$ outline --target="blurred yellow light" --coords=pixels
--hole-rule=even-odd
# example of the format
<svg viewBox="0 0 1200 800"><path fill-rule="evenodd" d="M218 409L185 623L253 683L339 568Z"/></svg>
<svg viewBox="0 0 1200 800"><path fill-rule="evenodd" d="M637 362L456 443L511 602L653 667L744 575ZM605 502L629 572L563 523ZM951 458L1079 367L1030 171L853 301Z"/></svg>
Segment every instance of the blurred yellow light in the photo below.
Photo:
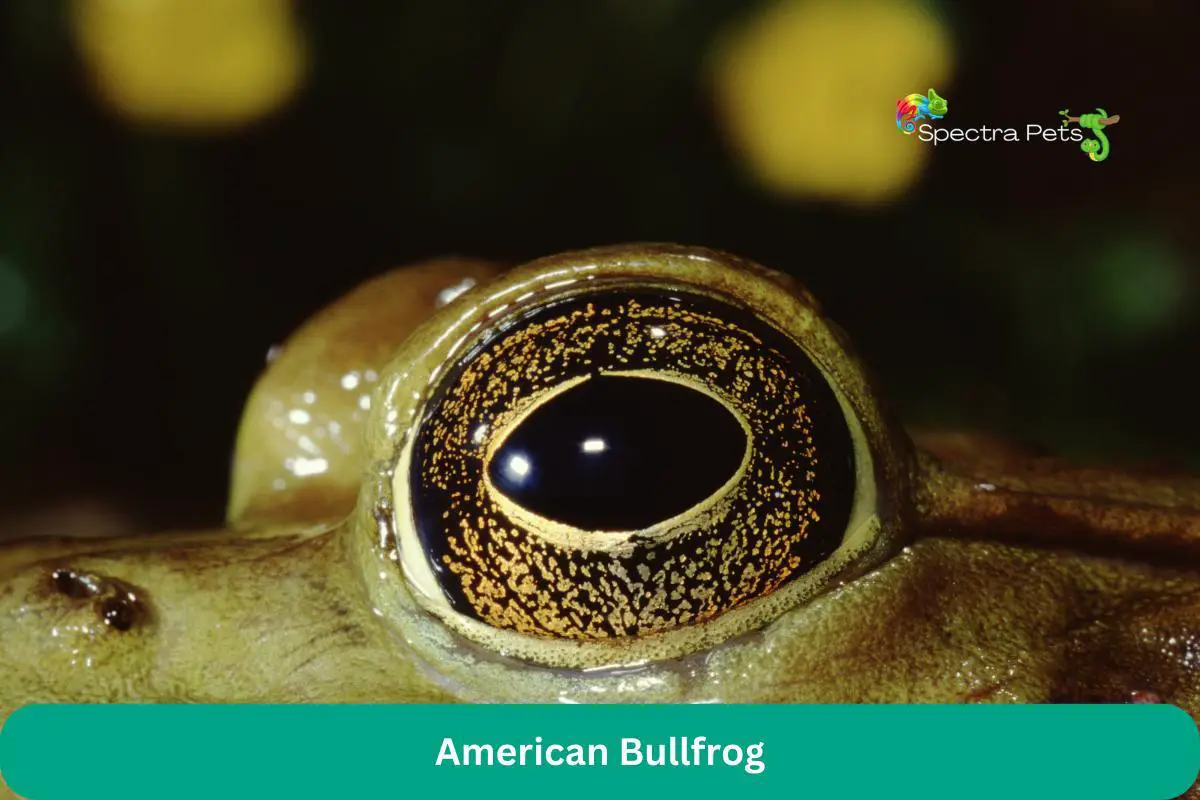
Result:
<svg viewBox="0 0 1200 800"><path fill-rule="evenodd" d="M717 51L715 62L716 100L728 134L757 178L768 188L786 195L831 198L869 206L897 198L919 176L933 146L897 131L894 106L899 98L934 87L949 100L948 121L954 117L954 96L943 88L951 73L954 56L945 25L924 4L914 0L785 0L769 5Z"/></svg>
<svg viewBox="0 0 1200 800"><path fill-rule="evenodd" d="M292 96L304 78L307 53L289 0L72 0L72 28L102 100L121 113L139 121L189 127L228 127L251 121L278 108Z"/></svg>

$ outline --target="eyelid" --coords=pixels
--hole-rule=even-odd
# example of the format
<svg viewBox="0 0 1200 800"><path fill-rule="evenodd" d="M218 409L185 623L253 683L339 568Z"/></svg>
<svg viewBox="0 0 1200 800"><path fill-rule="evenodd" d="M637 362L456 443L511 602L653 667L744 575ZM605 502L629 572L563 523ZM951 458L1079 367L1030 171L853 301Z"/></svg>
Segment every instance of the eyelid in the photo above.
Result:
<svg viewBox="0 0 1200 800"><path fill-rule="evenodd" d="M758 315L796 341L826 378L844 413L855 451L858 485L852 523L837 553L802 579L751 605L769 601L781 613L877 565L900 545L902 506L899 482L888 479L904 474L904 458L899 438L877 407L860 367L842 349L840 339L803 294L787 293L761 268L744 272L723 262L724 257L706 252L668 247L641 258L600 257L586 253L584 259L599 272L573 286L617 283L624 286L673 285L724 298L721 288L742 287L731 299L758 309ZM392 385L373 415L392 420L419 420L421 403L451 355L467 352L489 322L500 322L539 302L548 285L561 284L564 269L542 269L534 263L451 320L445 315L403 348L396 360ZM444 601L435 581L399 580L404 520L404 495L395 489L396 477L405 473L411 455L413 435L389 438L375 434L374 449L382 468L375 481L365 481L364 501L387 514L397 530L384 534L385 543L364 538L360 552L372 596L405 628L433 662L445 656L458 635L434 636L427 623L441 623L428 615L428 603ZM573 668L671 658L712 647L729 637L710 627L749 630L755 626L744 624L751 606L727 611L722 617L693 630L679 632L675 646L664 648L660 641L622 641L618 644L538 641L535 661ZM529 637L488 628L475 620L459 620L457 626L472 639L488 641L499 653L528 655ZM507 307L500 317L490 316L501 304ZM524 305L513 300L514 295L525 298ZM687 272L691 281L679 279Z"/></svg>

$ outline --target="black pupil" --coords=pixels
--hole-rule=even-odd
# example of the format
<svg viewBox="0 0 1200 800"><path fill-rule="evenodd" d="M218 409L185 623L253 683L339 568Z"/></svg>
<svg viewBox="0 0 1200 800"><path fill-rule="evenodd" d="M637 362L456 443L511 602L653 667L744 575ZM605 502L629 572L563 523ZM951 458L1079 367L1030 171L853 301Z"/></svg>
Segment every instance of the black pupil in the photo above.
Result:
<svg viewBox="0 0 1200 800"><path fill-rule="evenodd" d="M709 497L737 472L748 448L745 430L729 409L706 393L675 382L627 376L597 376L572 387L539 406L512 431L494 453L487 469L494 486L517 504L544 517L585 530L600 531L634 530L647 527L681 513Z"/></svg>

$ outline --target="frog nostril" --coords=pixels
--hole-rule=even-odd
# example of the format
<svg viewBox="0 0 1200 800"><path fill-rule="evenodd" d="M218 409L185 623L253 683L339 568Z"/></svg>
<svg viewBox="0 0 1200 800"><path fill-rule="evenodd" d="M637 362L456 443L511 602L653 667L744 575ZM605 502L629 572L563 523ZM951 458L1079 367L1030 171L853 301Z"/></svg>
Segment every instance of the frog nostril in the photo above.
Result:
<svg viewBox="0 0 1200 800"><path fill-rule="evenodd" d="M135 602L126 597L110 597L102 602L98 610L102 619L111 627L121 632L128 631L136 623L138 615Z"/></svg>
<svg viewBox="0 0 1200 800"><path fill-rule="evenodd" d="M92 599L94 612L105 625L119 632L127 632L145 618L144 592L119 579L82 572L67 568L53 570L50 577L54 591L73 600Z"/></svg>
<svg viewBox="0 0 1200 800"><path fill-rule="evenodd" d="M72 599L82 599L94 594L85 579L73 570L67 569L58 569L53 572L51 577L55 591Z"/></svg>

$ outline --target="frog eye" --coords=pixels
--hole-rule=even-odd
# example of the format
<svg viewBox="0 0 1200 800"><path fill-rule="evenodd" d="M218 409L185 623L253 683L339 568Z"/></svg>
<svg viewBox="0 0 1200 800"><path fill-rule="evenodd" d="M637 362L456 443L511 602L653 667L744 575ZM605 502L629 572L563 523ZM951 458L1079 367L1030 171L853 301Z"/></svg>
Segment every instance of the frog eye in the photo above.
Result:
<svg viewBox="0 0 1200 800"><path fill-rule="evenodd" d="M615 650L650 658L679 656L760 626L872 559L882 530L871 449L853 406L805 337L761 312L779 301L750 305L744 295L704 280L704 270L691 269L626 277L603 269L563 283L538 270L541 292L518 280L517 302L484 301L457 342L433 368L408 409L411 419L392 473L393 554L418 605L459 634L507 655L547 664L581 666L612 662ZM753 286L763 277L753 272L737 279ZM807 297L773 289L790 303Z"/></svg>

